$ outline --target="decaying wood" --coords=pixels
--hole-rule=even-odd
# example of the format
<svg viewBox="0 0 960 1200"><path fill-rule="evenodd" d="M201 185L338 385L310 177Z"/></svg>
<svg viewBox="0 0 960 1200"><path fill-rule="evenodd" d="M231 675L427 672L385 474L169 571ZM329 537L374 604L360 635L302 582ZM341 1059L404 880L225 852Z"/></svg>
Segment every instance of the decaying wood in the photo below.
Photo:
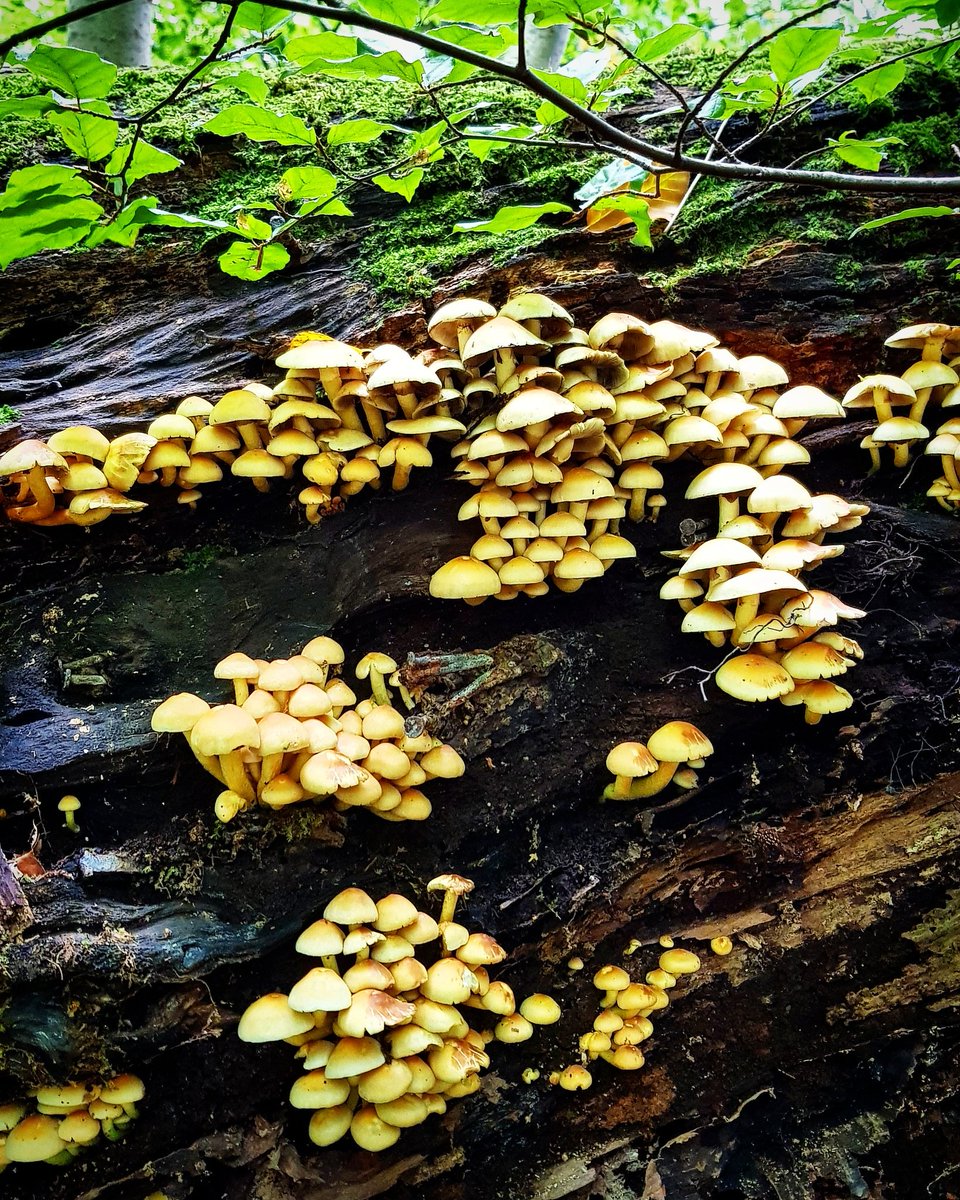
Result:
<svg viewBox="0 0 960 1200"><path fill-rule="evenodd" d="M848 677L856 707L809 729L794 709L734 704L709 682L721 655L680 631L678 613L656 597L684 523L711 515L682 497L692 466L674 465L661 521L628 529L639 555L573 595L467 609L428 600L428 575L473 538L454 518L465 489L438 471L397 495L363 496L313 528L281 485L265 497L226 482L189 515L160 495L143 516L86 530L1 530L0 802L7 855L33 851L35 867L18 875L0 858L0 911L22 912L0 943L0 1100L41 1079L136 1069L148 1084L142 1117L126 1140L83 1156L67 1171L8 1170L3 1195L61 1200L138 1200L149 1195L312 1200L639 1197L649 1200L948 1196L958 1189L957 1094L960 788L960 526L921 504L926 474L869 479L850 426L811 434L810 486L870 499L874 512L814 579L870 613L857 631L867 657ZM234 1025L249 1000L297 978L294 936L346 884L414 895L442 869L456 869L478 882L465 913L511 952L499 972L522 995L541 989L559 998L564 1019L519 1047L498 1047L482 1090L375 1157L344 1146L318 1152L285 1098L296 1072L291 1047L241 1045ZM350 660L375 647L400 658L478 649L493 668L462 703L452 693L470 678L421 677L420 714L468 760L464 780L430 785L435 814L425 824L389 825L364 812L261 814L221 827L211 813L217 788L178 739L149 732L152 705L176 689L220 698L211 667L226 650L285 655L324 630L343 640ZM180 396L263 374L285 335L300 326L421 345L426 305L381 319L374 296L347 285L348 249L339 247L258 291L212 282L193 259L98 258L84 326L38 262L14 270L8 286L28 307L46 293L51 335L8 346L4 387L32 433L82 419L112 430L139 423ZM721 332L734 348L785 359L797 378L839 389L879 363L881 340L906 318L905 276L895 259L866 266L866 307L855 314L830 298L831 256L783 245L740 274L677 287L668 315ZM590 975L607 960L648 971L666 932L702 949L704 971L679 985L636 1074L596 1065L594 1088L572 1098L545 1081L570 1060L598 1005ZM587 321L614 307L660 317L668 307L614 240L570 237L500 269L478 259L438 287L438 300L463 289L501 299L515 285L543 286ZM599 802L608 746L673 718L693 719L716 744L698 789L638 805ZM80 795L79 835L65 829L55 804L66 789ZM703 940L724 931L736 941L730 957L711 956Z"/></svg>

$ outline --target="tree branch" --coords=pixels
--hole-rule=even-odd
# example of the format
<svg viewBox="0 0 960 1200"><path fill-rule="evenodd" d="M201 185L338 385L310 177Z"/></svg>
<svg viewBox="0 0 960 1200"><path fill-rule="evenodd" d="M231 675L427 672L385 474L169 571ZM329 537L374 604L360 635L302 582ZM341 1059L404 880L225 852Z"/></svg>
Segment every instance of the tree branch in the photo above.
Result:
<svg viewBox="0 0 960 1200"><path fill-rule="evenodd" d="M277 0L276 7L381 33L471 65L522 86L567 114L596 138L598 147L614 153L625 151L677 169L720 178L825 188L839 188L868 193L960 193L960 176L922 177L879 175L860 175L830 171L803 171L694 157L632 136L562 94L532 72L414 30L403 28L364 13L298 0ZM95 0L90 6L49 19L0 42L0 58L14 47L50 31L66 26L83 16L117 7L127 0ZM731 64L692 109L694 113L711 97L736 65ZM833 6L831 2L800 16L778 29L778 33ZM766 35L737 60L741 61L776 34ZM236 0L208 0L234 8Z"/></svg>
<svg viewBox="0 0 960 1200"><path fill-rule="evenodd" d="M525 28L526 20L526 16L527 0L519 0L517 19L517 68L521 71L526 71L526 32Z"/></svg>

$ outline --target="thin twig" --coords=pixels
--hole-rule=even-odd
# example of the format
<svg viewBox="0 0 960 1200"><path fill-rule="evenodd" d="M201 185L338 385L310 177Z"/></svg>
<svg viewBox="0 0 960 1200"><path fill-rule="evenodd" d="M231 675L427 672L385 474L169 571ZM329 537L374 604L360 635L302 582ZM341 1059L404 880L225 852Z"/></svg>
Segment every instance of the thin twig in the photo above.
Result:
<svg viewBox="0 0 960 1200"><path fill-rule="evenodd" d="M571 15L570 19L572 24L597 34L613 45L627 58L651 77L674 97L680 106L680 112L691 113L690 104L682 92L650 64L643 61L620 39L605 28L601 30L582 19ZM722 151L727 155L735 158L716 138L708 129L701 118L692 113L694 122L702 136L709 141L712 147Z"/></svg>
<svg viewBox="0 0 960 1200"><path fill-rule="evenodd" d="M692 115L699 114L705 104L714 97L724 84L755 52L787 30L824 13L835 6L835 0L828 0L809 12L801 12L782 25L762 36L749 46L723 70L705 93L701 96L692 109ZM685 118L681 124L675 145L675 150L678 155L682 151L683 140L692 118Z"/></svg>

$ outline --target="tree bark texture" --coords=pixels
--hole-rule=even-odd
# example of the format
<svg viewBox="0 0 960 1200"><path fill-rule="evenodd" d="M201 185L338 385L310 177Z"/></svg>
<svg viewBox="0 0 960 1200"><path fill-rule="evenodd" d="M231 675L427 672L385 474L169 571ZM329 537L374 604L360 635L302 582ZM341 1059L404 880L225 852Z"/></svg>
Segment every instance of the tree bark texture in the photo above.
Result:
<svg viewBox="0 0 960 1200"><path fill-rule="evenodd" d="M90 51L120 66L148 67L151 62L153 31L153 0L130 0L126 4L109 11L95 14L73 23L69 28L68 36L69 46ZM69 0L68 7L71 12L84 8L86 0Z"/></svg>
<svg viewBox="0 0 960 1200"><path fill-rule="evenodd" d="M656 597L684 523L713 515L682 495L696 464L674 463L661 521L626 528L639 553L578 593L469 609L428 599L429 573L473 538L454 518L467 490L439 467L398 494L362 495L316 527L306 527L288 488L261 495L230 482L209 489L196 516L158 496L142 516L82 530L0 530L3 658L0 721L0 912L0 1101L38 1080L133 1069L147 1082L141 1117L126 1140L96 1149L66 1170L20 1167L3 1173L3 1196L133 1200L150 1195L313 1200L641 1197L645 1200L950 1197L960 1184L958 1076L960 777L960 527L923 504L928 465L867 480L854 424L808 434L815 461L802 475L809 487L868 499L875 510L815 579L870 614L856 629L867 657L849 676L855 708L810 729L791 708L738 705L707 680L722 654L679 631L678 613ZM499 1046L482 1089L376 1156L343 1145L318 1151L285 1098L296 1073L291 1047L240 1044L235 1021L251 999L297 979L294 937L344 885L421 896L426 880L450 869L477 881L466 915L510 950L498 973L521 995L546 990L563 1005L564 1018L519 1047ZM294 330L309 327L359 341L424 345L427 303L384 315L378 296L351 283L346 243L255 290L213 276L201 262L150 251L71 258L20 265L3 286L23 317L5 342L3 388L23 414L19 437L84 420L111 432L137 427L190 391L213 396L242 380L271 375L270 360ZM222 827L211 812L217 788L178 739L149 732L152 705L177 689L219 698L211 667L228 650L281 656L323 631L341 639L351 661L373 648L395 656L484 649L494 668L468 700L456 704L451 681L426 688L420 711L467 759L465 778L431 788L435 814L425 824L383 824L366 813L256 814ZM802 247L775 247L735 275L701 277L665 296L647 281L621 238L568 235L501 267L477 258L437 285L434 304L464 291L500 302L517 287L544 288L586 324L612 308L713 329L737 352L772 353L794 376L841 393L859 374L893 365L881 342L915 311L910 277L893 253L865 265L855 314L837 299L831 255ZM546 1084L548 1072L570 1063L599 1000L589 978L605 961L650 970L664 933L700 950L705 964L660 1016L642 1071L624 1074L597 1063L593 1089L573 1097ZM717 746L696 790L633 804L598 803L608 747L678 717L696 722ZM934 277L923 305L930 320L951 317L948 282ZM63 828L56 800L68 789L81 797L78 835ZM703 941L724 932L735 939L730 957L712 956Z"/></svg>

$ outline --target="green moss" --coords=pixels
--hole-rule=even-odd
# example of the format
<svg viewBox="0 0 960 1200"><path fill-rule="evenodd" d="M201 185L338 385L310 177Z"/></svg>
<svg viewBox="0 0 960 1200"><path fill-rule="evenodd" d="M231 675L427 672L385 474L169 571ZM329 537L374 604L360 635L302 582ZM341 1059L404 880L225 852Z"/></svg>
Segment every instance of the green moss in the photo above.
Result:
<svg viewBox="0 0 960 1200"><path fill-rule="evenodd" d="M834 275L838 290L842 292L857 292L863 274L863 264L856 259L849 256L840 256L834 260Z"/></svg>
<svg viewBox="0 0 960 1200"><path fill-rule="evenodd" d="M521 250L541 243L556 234L556 228L543 224L504 235L453 233L455 223L490 215L502 205L540 202L549 198L571 203L574 190L598 169L601 156L592 156L576 161L568 160L530 169L531 155L506 151L496 166L489 159L482 174L478 163L473 169L477 177L469 190L463 177L449 181L452 189L397 212L388 223L382 221L359 241L356 275L375 286L385 297L398 301L414 296L427 296L436 288L436 279L469 256L492 249L500 259L510 258ZM494 200L483 196L481 189L491 187L495 180L499 183Z"/></svg>
<svg viewBox="0 0 960 1200"><path fill-rule="evenodd" d="M956 159L953 148L960 139L960 118L957 114L957 97L953 96L952 110L908 122L895 121L883 127L879 132L880 136L901 138L902 144L888 147L886 152L891 167L898 173L922 173L936 170L954 174L956 170Z"/></svg>
<svg viewBox="0 0 960 1200"><path fill-rule="evenodd" d="M8 425L14 424L20 420L20 412L13 406L6 404L0 404L0 429Z"/></svg>

